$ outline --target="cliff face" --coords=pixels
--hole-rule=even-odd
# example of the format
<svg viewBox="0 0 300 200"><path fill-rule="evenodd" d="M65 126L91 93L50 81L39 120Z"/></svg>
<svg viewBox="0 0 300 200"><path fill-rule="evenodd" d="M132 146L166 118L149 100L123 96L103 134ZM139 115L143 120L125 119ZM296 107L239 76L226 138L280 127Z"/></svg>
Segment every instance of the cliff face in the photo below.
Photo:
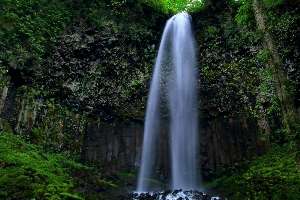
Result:
<svg viewBox="0 0 300 200"><path fill-rule="evenodd" d="M138 167L142 148L143 122L135 120L116 120L109 122L102 121L100 118L95 119L83 114L79 114L64 107L57 103L42 99L32 97L30 92L20 92L12 99L8 98L2 95L2 99L5 99L3 112L7 115L2 115L1 120L2 129L12 129L16 132L25 135L33 142L44 145L47 148L57 151L66 151L74 155L81 155L82 159L88 161L98 163L105 166L114 171L121 170L129 170ZM204 175L209 176L219 170L224 166L230 166L234 163L245 160L256 153L256 140L257 126L255 122L248 119L226 118L221 117L213 119L202 119L201 124L200 135L201 153L200 157ZM159 146L160 148L157 168L165 173L168 171L168 134L166 129L161 133L162 137ZM7 110L13 110L9 116ZM7 89L3 88L4 94Z"/></svg>
<svg viewBox="0 0 300 200"><path fill-rule="evenodd" d="M27 136L29 140L51 150L67 152L81 157L84 161L95 162L105 166L107 171L130 170L137 168L140 160L143 131L143 120L152 68L166 16L142 5L131 7L133 3L121 3L113 6L110 2L103 3L95 2L86 6L85 17L81 18L75 17L68 27L56 37L38 65L32 68L13 67L8 59L2 62L1 69L0 99L1 129L10 129L17 133ZM268 140L285 140L284 135L279 135L269 138L270 131L281 128L270 72L265 67L268 63L267 54L264 50L260 33L251 24L245 28L237 24L235 19L237 8L224 4L208 7L204 12L193 15L195 31L199 48L199 61L200 77L199 81L200 139L201 148L199 168L207 179L233 168L255 155L263 153L268 146ZM280 51L284 58L284 67L289 69L290 78L298 89L299 81L299 66L298 46L292 42L299 39L294 29L299 20L296 10L287 5L277 8L295 20L280 32L281 41L278 45L284 50ZM164 174L168 174L168 140L167 127L164 127L159 147L158 169ZM290 41L284 34L288 30L294 31L294 40ZM282 23L283 19L272 23ZM299 107L298 98L295 105ZM108 8L115 12L107 12ZM284 41L290 42L288 47ZM299 96L297 90L295 96Z"/></svg>

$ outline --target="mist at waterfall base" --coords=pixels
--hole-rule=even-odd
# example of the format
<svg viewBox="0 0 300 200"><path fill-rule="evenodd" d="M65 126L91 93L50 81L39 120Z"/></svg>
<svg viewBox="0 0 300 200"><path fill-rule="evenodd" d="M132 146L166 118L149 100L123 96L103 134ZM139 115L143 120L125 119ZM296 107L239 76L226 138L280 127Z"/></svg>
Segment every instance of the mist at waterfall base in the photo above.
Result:
<svg viewBox="0 0 300 200"><path fill-rule="evenodd" d="M198 139L197 88L197 74L196 47L191 25L191 18L187 13L183 12L176 15L169 19L165 27L155 65L151 85L147 106L145 124L141 167L139 172L137 192L147 192L157 190L150 185L154 178L155 165L158 140L160 136L161 106L164 101L169 113L170 129L169 137L171 164L171 180L170 189L175 190L179 189L186 190L194 190L199 189L199 179L197 167L197 143Z"/></svg>

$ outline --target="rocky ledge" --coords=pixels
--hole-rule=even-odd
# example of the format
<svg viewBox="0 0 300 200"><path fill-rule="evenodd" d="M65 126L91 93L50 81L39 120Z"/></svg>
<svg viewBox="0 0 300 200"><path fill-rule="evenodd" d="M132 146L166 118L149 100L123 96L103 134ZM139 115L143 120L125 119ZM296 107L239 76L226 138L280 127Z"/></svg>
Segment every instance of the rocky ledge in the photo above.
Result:
<svg viewBox="0 0 300 200"><path fill-rule="evenodd" d="M133 200L225 200L224 198L218 197L214 197L202 192L196 191L190 191L176 190L174 191L152 192L144 193L132 193L130 199Z"/></svg>

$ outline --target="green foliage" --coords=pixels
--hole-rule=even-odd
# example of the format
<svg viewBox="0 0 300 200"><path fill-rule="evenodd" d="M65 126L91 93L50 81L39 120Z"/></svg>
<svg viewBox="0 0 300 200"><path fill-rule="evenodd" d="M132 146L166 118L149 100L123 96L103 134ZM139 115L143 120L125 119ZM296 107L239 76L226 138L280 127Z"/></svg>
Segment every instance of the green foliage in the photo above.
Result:
<svg viewBox="0 0 300 200"><path fill-rule="evenodd" d="M274 8L281 5L286 1L284 0L262 0L263 4L268 8ZM251 0L229 0L230 4L233 5L239 5L247 3L251 3L253 1Z"/></svg>
<svg viewBox="0 0 300 200"><path fill-rule="evenodd" d="M117 114L122 117L132 116L143 117L144 113L144 101L146 101L147 85L149 79L156 53L157 48L156 44L160 37L162 27L155 25L158 23L163 23L165 19L165 15L148 6L145 10L145 5L138 2L128 1L117 1L90 1L82 6L81 17L84 19L81 25L76 24L76 31L72 30L64 35L56 44L56 48L52 51L47 63L42 69L41 76L42 83L37 84L45 86L45 90L53 92L52 96L60 97L67 104L77 109L96 112L103 116L108 115L112 116Z"/></svg>
<svg viewBox="0 0 300 200"><path fill-rule="evenodd" d="M289 200L300 199L300 171L296 154L296 152L292 152L284 147L274 147L270 152L263 156L258 158L249 165L249 168L239 173L232 176L226 176L221 178L214 182L211 186L213 186L224 190L226 196L233 200L237 199L246 199L265 200L269 199L280 200L284 199Z"/></svg>
<svg viewBox="0 0 300 200"><path fill-rule="evenodd" d="M269 8L273 8L283 4L284 2L284 0L263 0L264 5Z"/></svg>
<svg viewBox="0 0 300 200"><path fill-rule="evenodd" d="M73 192L74 184L68 172L72 169L79 169L85 167L67 158L63 155L45 153L36 146L34 145L26 144L23 139L13 134L0 132L0 198L3 199L47 199L51 200L64 199L81 199L80 194Z"/></svg>
<svg viewBox="0 0 300 200"><path fill-rule="evenodd" d="M99 172L99 169L92 167L88 167L77 162L65 154L58 154L46 152L39 146L27 143L25 141L22 136L4 132L0 132L0 199L12 200L13 199L36 199L59 200L65 200L94 199L105 200L106 194L99 193L99 190L103 190L107 191L114 190L120 186L109 180L105 180ZM80 190L80 194L76 192Z"/></svg>
<svg viewBox="0 0 300 200"><path fill-rule="evenodd" d="M205 32L205 33L208 35L206 36L211 38L217 35L219 30L214 26L208 26Z"/></svg>
<svg viewBox="0 0 300 200"><path fill-rule="evenodd" d="M201 75L201 88L203 93L208 96L209 102L201 107L207 109L207 112L213 115L217 115L221 113L222 116L235 116L239 113L245 113L250 116L255 108L256 89L259 84L259 80L258 71L261 66L257 64L256 56L261 42L261 35L257 32L243 27L243 28L236 24L228 13L224 13L220 14L216 14L217 22L201 25L202 32L201 37L202 38L199 50L200 51L199 62L201 65L200 71Z"/></svg>
<svg viewBox="0 0 300 200"><path fill-rule="evenodd" d="M300 58L298 54L299 50L299 30L295 27L299 27L300 17L299 10L296 6L295 8L290 8L290 10L286 10L282 8L276 8L268 10L267 14L268 28L269 31L276 40L275 41L281 60L283 64L283 68L287 74L289 83L285 83L287 88L288 93L289 95L299 97L300 91L295 89L300 87L300 68L298 67L300 64ZM298 104L299 106L299 99Z"/></svg>
<svg viewBox="0 0 300 200"><path fill-rule="evenodd" d="M238 9L237 13L235 17L236 22L240 25L243 26L248 26L248 27L253 25L254 17L254 15L252 7L252 1L250 0L242 0L238 3L240 3L240 5Z"/></svg>
<svg viewBox="0 0 300 200"><path fill-rule="evenodd" d="M270 61L271 57L272 56L270 51L267 49L263 49L259 51L256 57L258 61L264 64L266 64Z"/></svg>
<svg viewBox="0 0 300 200"><path fill-rule="evenodd" d="M199 11L202 7L203 9L204 1L202 0L142 0L144 1L148 4L166 13L176 13L184 11L191 12Z"/></svg>
<svg viewBox="0 0 300 200"><path fill-rule="evenodd" d="M296 1L274 1L272 5L267 6L266 13L267 29L274 39L275 46L278 51L281 63L282 63L281 69L285 72L287 76L287 80L281 83L284 87L286 98L292 100L285 104L291 104L289 105L282 105L282 107L296 106L294 107L299 110L300 102L300 90L297 88L300 88L300 69L298 66L300 65L299 48L299 29L298 29L300 20L299 5ZM299 123L299 119L295 118L292 112L287 112L289 113L285 113L286 118L283 124L289 124L290 128L286 130L279 130L275 138L285 138L292 145L299 146L299 143L295 145L297 138L297 130L300 131L297 128ZM280 5L284 3L284 6L280 6ZM292 129L293 131L288 130Z"/></svg>
<svg viewBox="0 0 300 200"><path fill-rule="evenodd" d="M41 145L44 149L74 155L78 155L80 151L83 138L83 134L87 118L84 114L79 115L67 107L60 104L53 98L49 98L49 93L32 87L23 86L18 89L18 95L21 100L21 109L18 120L17 131L25 136L27 140L35 144ZM33 116L38 113L45 113L37 119L33 119Z"/></svg>
<svg viewBox="0 0 300 200"><path fill-rule="evenodd" d="M6 70L8 69L6 69L0 65L0 92L7 84L7 80L8 82L7 78L8 79L6 75L8 71Z"/></svg>
<svg viewBox="0 0 300 200"><path fill-rule="evenodd" d="M1 48L0 57L5 67L22 68L29 70L38 65L45 54L50 42L54 40L58 34L62 31L71 18L71 11L68 7L68 1L56 1L54 2L46 0L34 0L30 1L26 0L2 0L0 10L0 37L1 39L0 44Z"/></svg>
<svg viewBox="0 0 300 200"><path fill-rule="evenodd" d="M260 84L258 88L258 96L256 104L256 109L259 110L266 109L266 113L265 114L270 118L275 115L279 113L280 113L280 105L279 100L276 94L276 90L274 81L273 76L273 71L268 66L267 68L261 69L259 73L260 80ZM259 55L260 59L266 59L268 55L260 54Z"/></svg>

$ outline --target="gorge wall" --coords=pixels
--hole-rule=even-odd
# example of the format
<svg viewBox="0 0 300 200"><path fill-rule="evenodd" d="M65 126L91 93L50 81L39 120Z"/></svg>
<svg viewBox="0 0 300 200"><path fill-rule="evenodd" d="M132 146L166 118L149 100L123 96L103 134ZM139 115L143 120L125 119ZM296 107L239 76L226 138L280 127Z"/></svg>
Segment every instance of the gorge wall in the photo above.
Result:
<svg viewBox="0 0 300 200"><path fill-rule="evenodd" d="M0 129L24 135L34 143L41 144L47 149L55 151L63 151L76 156L85 161L97 163L112 171L131 170L138 168L141 152L144 114L152 68L164 24L168 16L157 12L149 7L127 2L112 5L109 1L102 3L94 2L86 6L89 12L81 18L75 17L51 45L42 57L42 61L37 65L28 58L25 68L21 63L14 64L14 60L6 57L1 61L0 106ZM199 63L200 119L201 167L204 178L209 179L235 167L254 156L264 152L268 142L268 132L281 128L273 89L265 90L265 86L272 83L271 75L266 66L269 60L262 44L262 38L252 23L243 28L236 22L237 8L221 0L220 2L212 4L200 13L194 14L193 18L199 49ZM299 89L299 47L295 44L299 39L299 34L293 34L293 41L284 34L289 31L297 33L292 29L299 20L297 9L286 4L274 10L286 15L273 23L271 28L281 39L279 44L284 62L284 67L289 70L291 80ZM168 157L167 126L162 131L163 136L159 146L160 155L157 167L164 175L168 173ZM284 29L277 30L275 24L289 22ZM283 135L270 139L277 140L284 139ZM299 110L299 99L295 98L295 104ZM114 9L114 13L107 12L106 9ZM147 17L141 19L141 14Z"/></svg>
<svg viewBox="0 0 300 200"><path fill-rule="evenodd" d="M97 163L106 168L111 172L116 172L119 170L133 170L139 166L142 147L143 127L143 121L134 119L124 120L103 121L99 118L95 118L81 113L75 112L57 103L34 96L31 92L21 88L15 91L5 86L2 90L1 102L3 106L1 110L1 129L14 132L25 135L29 140L35 143L40 144L51 150L68 152L72 155L80 155L81 159L85 161ZM235 163L245 160L251 156L256 154L257 128L257 124L249 119L227 118L222 117L213 119L203 119L200 130L201 136L201 153L200 157L204 176L209 177L218 170L223 170L223 167L228 167ZM168 134L167 127L161 133L162 137L159 144L159 156L157 169L167 175L169 170L168 141Z"/></svg>

